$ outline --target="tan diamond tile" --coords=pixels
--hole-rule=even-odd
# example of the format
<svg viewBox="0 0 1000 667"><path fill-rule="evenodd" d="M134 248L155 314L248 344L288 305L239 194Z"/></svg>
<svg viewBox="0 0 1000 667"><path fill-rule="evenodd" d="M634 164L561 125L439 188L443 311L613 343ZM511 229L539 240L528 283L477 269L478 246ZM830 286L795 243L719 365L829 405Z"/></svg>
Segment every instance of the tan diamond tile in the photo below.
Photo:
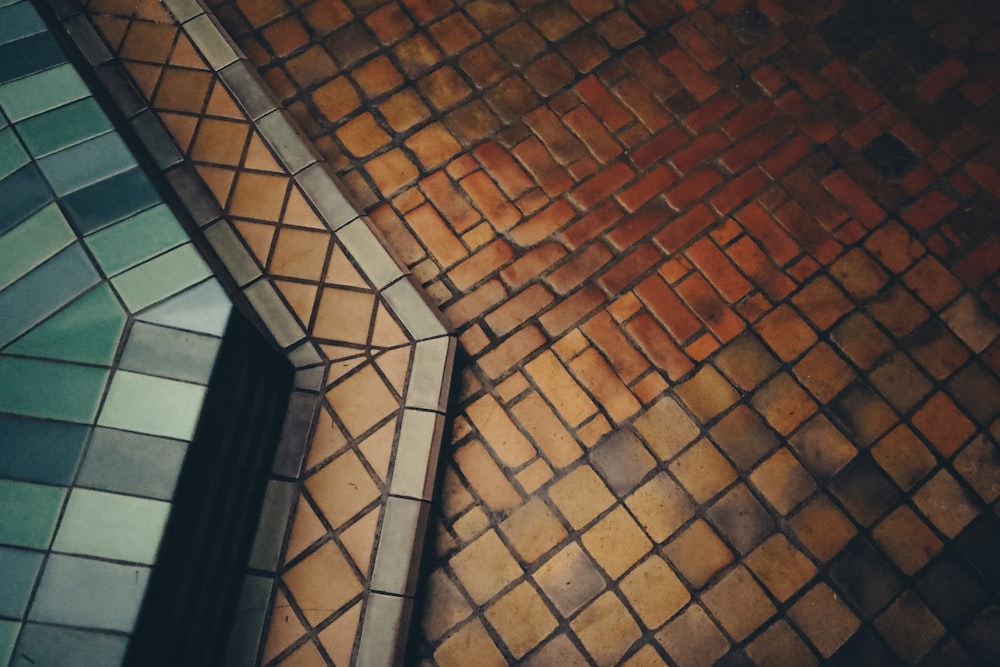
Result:
<svg viewBox="0 0 1000 667"><path fill-rule="evenodd" d="M640 525L655 542L661 543L671 536L675 530L694 514L694 506L690 499L680 486L665 472L661 472L637 489L632 495L625 499L625 504L637 519Z"/></svg>
<svg viewBox="0 0 1000 667"><path fill-rule="evenodd" d="M336 666L350 664L355 640L359 631L361 611L363 604L359 601L318 634L318 639Z"/></svg>
<svg viewBox="0 0 1000 667"><path fill-rule="evenodd" d="M656 640L660 643L674 662L680 667L710 667L729 650L729 642L700 606L692 604L679 616L669 623L655 635Z"/></svg>
<svg viewBox="0 0 1000 667"><path fill-rule="evenodd" d="M937 465L937 460L931 452L908 427L900 425L885 436L871 449L872 456L885 472L889 474L901 489L909 490Z"/></svg>
<svg viewBox="0 0 1000 667"><path fill-rule="evenodd" d="M501 598L486 610L486 617L515 658L520 658L544 640L557 626L557 621L549 611L542 599L531 585L526 582L519 585Z"/></svg>
<svg viewBox="0 0 1000 667"><path fill-rule="evenodd" d="M779 369L779 362L756 337L749 333L744 333L723 348L716 357L714 362L722 372L740 388L746 391L756 388L759 384L772 375Z"/></svg>
<svg viewBox="0 0 1000 667"><path fill-rule="evenodd" d="M708 421L728 408L739 399L739 395L724 377L711 366L706 366L693 377L677 387L676 391L680 398L696 417L704 421Z"/></svg>
<svg viewBox="0 0 1000 667"><path fill-rule="evenodd" d="M856 456L858 451L836 426L831 423L825 415L817 415L789 439L789 443L809 470L820 479L831 478Z"/></svg>
<svg viewBox="0 0 1000 667"><path fill-rule="evenodd" d="M532 576L553 604L564 617L570 616L596 596L605 586L605 581L593 562L577 543L571 543L558 552L538 569Z"/></svg>
<svg viewBox="0 0 1000 667"><path fill-rule="evenodd" d="M812 561L794 546L785 535L779 533L770 537L746 558L746 564L780 602L786 601L814 577L818 571Z"/></svg>
<svg viewBox="0 0 1000 667"><path fill-rule="evenodd" d="M666 562L658 555L652 554L621 580L620 589L647 629L655 629L677 613L691 598L690 593Z"/></svg>
<svg viewBox="0 0 1000 667"><path fill-rule="evenodd" d="M424 633L432 642L436 642L472 613L472 609L458 588L443 570L437 569L430 574L426 581L426 598L427 602L422 611L420 619Z"/></svg>
<svg viewBox="0 0 1000 667"><path fill-rule="evenodd" d="M908 507L902 506L891 514L874 529L873 534L876 540L901 570L908 575L912 575L919 570L934 556L940 551L943 545L926 524Z"/></svg>
<svg viewBox="0 0 1000 667"><path fill-rule="evenodd" d="M508 663L494 644L492 639L478 618L475 618L442 643L434 652L434 658L439 667L466 667L471 656L475 656L476 664L485 667L505 667Z"/></svg>
<svg viewBox="0 0 1000 667"><path fill-rule="evenodd" d="M937 392L931 398L912 418L912 423L931 443L942 456L949 457L956 452L975 431L975 427L972 423L958 408L950 398L942 392Z"/></svg>
<svg viewBox="0 0 1000 667"><path fill-rule="evenodd" d="M540 498L532 498L500 524L500 530L525 562L530 564L545 554L565 538L568 534L565 527Z"/></svg>
<svg viewBox="0 0 1000 667"><path fill-rule="evenodd" d="M615 498L591 467L581 466L571 472L563 478L549 487L548 494L560 512L575 529L581 528L614 503Z"/></svg>
<svg viewBox="0 0 1000 667"><path fill-rule="evenodd" d="M823 275L813 280L792 298L792 302L799 308L812 323L822 331L826 330L844 315L854 309L853 304L833 282Z"/></svg>
<svg viewBox="0 0 1000 667"><path fill-rule="evenodd" d="M367 365L358 372L341 381L329 390L326 395L330 405L352 435L359 436L399 409L399 403L375 370L373 366Z"/></svg>
<svg viewBox="0 0 1000 667"><path fill-rule="evenodd" d="M281 577L308 622L314 626L342 608L345 604L363 592L363 585L351 567L347 557L334 542L329 541L297 564Z"/></svg>
<svg viewBox="0 0 1000 667"><path fill-rule="evenodd" d="M830 273L848 293L858 299L865 299L873 296L878 293L887 280L886 274L870 256L863 250L857 248L848 252L832 265Z"/></svg>
<svg viewBox="0 0 1000 667"><path fill-rule="evenodd" d="M744 567L738 566L728 572L715 584L701 595L702 602L731 637L739 641L743 639L759 627L777 611L764 591Z"/></svg>
<svg viewBox="0 0 1000 667"><path fill-rule="evenodd" d="M895 409L901 413L907 412L921 402L932 389L930 381L905 354L898 351L892 354L870 372L869 377L873 385L887 400Z"/></svg>
<svg viewBox="0 0 1000 667"><path fill-rule="evenodd" d="M664 547L664 553L677 570L696 588L702 588L719 571L733 562L734 558L733 554L708 523L699 518L680 533L674 540Z"/></svg>
<svg viewBox="0 0 1000 667"><path fill-rule="evenodd" d="M810 325L805 321L788 305L781 305L762 319L755 327L758 332L780 359L787 362L797 358L812 346L817 340L817 335Z"/></svg>
<svg viewBox="0 0 1000 667"><path fill-rule="evenodd" d="M822 403L827 403L833 398L856 377L854 372L835 350L825 342L821 342L812 348L795 366L793 370L797 379Z"/></svg>
<svg viewBox="0 0 1000 667"><path fill-rule="evenodd" d="M831 338L836 345L852 360L862 369L868 368L880 357L893 348L893 344L877 326L872 320L862 313L856 312L849 316L834 328Z"/></svg>
<svg viewBox="0 0 1000 667"><path fill-rule="evenodd" d="M708 509L707 516L717 530L743 555L747 555L775 529L774 521L744 483L738 483L728 492Z"/></svg>
<svg viewBox="0 0 1000 667"><path fill-rule="evenodd" d="M751 482L781 515L786 515L805 498L815 490L816 486L811 476L788 449L781 448L762 463L751 475Z"/></svg>
<svg viewBox="0 0 1000 667"><path fill-rule="evenodd" d="M334 528L338 528L375 500L381 496L378 487L353 451L348 451L331 462L306 480L306 487L320 512Z"/></svg>
<svg viewBox="0 0 1000 667"><path fill-rule="evenodd" d="M589 667L590 663L565 634L559 634L524 661L525 667L548 667L555 665L570 667Z"/></svg>
<svg viewBox="0 0 1000 667"><path fill-rule="evenodd" d="M522 570L495 532L491 529L450 559L450 565L462 585L477 604L483 604L489 600L498 592L523 574Z"/></svg>
<svg viewBox="0 0 1000 667"><path fill-rule="evenodd" d="M672 458L699 435L700 429L674 399L665 396L648 408L633 424L635 429L660 459L664 461Z"/></svg>
<svg viewBox="0 0 1000 667"><path fill-rule="evenodd" d="M816 405L789 374L782 373L770 381L754 394L752 401L754 406L774 429L783 435L788 434L816 411Z"/></svg>
<svg viewBox="0 0 1000 667"><path fill-rule="evenodd" d="M582 538L583 545L594 559L612 579L616 579L649 552L653 545L625 509L618 506L586 532Z"/></svg>
<svg viewBox="0 0 1000 667"><path fill-rule="evenodd" d="M638 651L623 664L622 667L666 667L666 664L655 649L651 645L646 645Z"/></svg>
<svg viewBox="0 0 1000 667"><path fill-rule="evenodd" d="M702 439L678 456L669 467L670 471L698 503L703 503L711 499L737 479L737 472L708 439Z"/></svg>
<svg viewBox="0 0 1000 667"><path fill-rule="evenodd" d="M312 332L316 337L343 343L366 344L371 326L371 317L376 301L375 295L370 293L329 287L323 289ZM345 317L345 313L350 313L351 317Z"/></svg>
<svg viewBox="0 0 1000 667"><path fill-rule="evenodd" d="M928 517L936 528L949 537L954 539L980 512L981 508L976 500L967 493L947 470L939 470L933 477L917 490L913 497L914 502L924 515Z"/></svg>
<svg viewBox="0 0 1000 667"><path fill-rule="evenodd" d="M875 320L882 324L892 335L898 338L905 336L926 320L930 314L922 304L899 285L894 285L889 288L880 292L866 307Z"/></svg>
<svg viewBox="0 0 1000 667"><path fill-rule="evenodd" d="M598 664L610 665L617 663L623 654L642 636L642 632L625 606L612 592L606 592L587 607L571 622L570 626L577 636L592 659Z"/></svg>
<svg viewBox="0 0 1000 667"><path fill-rule="evenodd" d="M741 404L720 420L710 431L711 438L736 465L741 471L747 471L762 458L778 446L779 440L776 434L759 416L746 406Z"/></svg>
<svg viewBox="0 0 1000 667"><path fill-rule="evenodd" d="M907 590L875 620L875 627L906 664L916 664L925 657L937 641L945 634L946 630L942 624L912 590Z"/></svg>
<svg viewBox="0 0 1000 667"><path fill-rule="evenodd" d="M958 298L941 316L951 330L975 352L982 353L1000 334L1000 327L989 313L985 305L969 292Z"/></svg>
<svg viewBox="0 0 1000 667"><path fill-rule="evenodd" d="M272 614L263 648L262 661L266 663L295 643L300 638L305 635L306 631L280 588L276 592L272 609Z"/></svg>
<svg viewBox="0 0 1000 667"><path fill-rule="evenodd" d="M837 508L827 496L822 494L810 502L793 516L790 523L796 535L815 557L822 561L830 561L856 533L857 529L847 516Z"/></svg>
<svg viewBox="0 0 1000 667"><path fill-rule="evenodd" d="M794 630L784 620L779 620L769 627L766 631L747 646L746 653L759 667L787 667L792 664L798 667L811 667L818 664L814 655Z"/></svg>
<svg viewBox="0 0 1000 667"><path fill-rule="evenodd" d="M815 586L788 611L789 617L824 657L829 657L855 633L860 625L860 621L838 597L834 591L823 582Z"/></svg>

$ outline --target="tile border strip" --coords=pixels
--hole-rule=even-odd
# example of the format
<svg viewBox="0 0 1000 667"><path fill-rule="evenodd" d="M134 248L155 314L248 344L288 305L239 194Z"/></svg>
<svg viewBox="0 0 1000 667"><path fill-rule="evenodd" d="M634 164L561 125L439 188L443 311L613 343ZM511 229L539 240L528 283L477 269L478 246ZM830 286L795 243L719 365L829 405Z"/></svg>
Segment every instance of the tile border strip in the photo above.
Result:
<svg viewBox="0 0 1000 667"><path fill-rule="evenodd" d="M347 249L414 341L413 366L406 389L397 451L377 543L355 664L364 667L400 666L404 659L442 440L458 339L371 222L360 211L288 113L278 105L261 77L212 14L199 0L162 0L284 167L340 243ZM299 476L322 395L324 358L229 226L223 223L223 212L182 156L159 119L133 87L75 0L45 0L124 116L251 309L296 369L295 383L272 473L285 479ZM255 626L250 633L233 632L233 636L256 636L257 646L230 646L228 664L246 664L246 658L259 655L276 580L248 572L238 611L261 612L240 622ZM276 562L283 544L271 545L271 538L283 539L296 498L294 493L280 493L287 481L271 478L266 495L277 497L282 512L266 506L251 557L251 565ZM264 586L268 589L267 604L261 607Z"/></svg>

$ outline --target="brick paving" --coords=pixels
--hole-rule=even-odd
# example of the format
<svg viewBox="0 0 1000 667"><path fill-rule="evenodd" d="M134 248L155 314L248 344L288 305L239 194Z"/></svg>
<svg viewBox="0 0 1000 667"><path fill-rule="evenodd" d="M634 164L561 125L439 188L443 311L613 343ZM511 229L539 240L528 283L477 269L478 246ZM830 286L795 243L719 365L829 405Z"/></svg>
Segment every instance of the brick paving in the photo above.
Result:
<svg viewBox="0 0 1000 667"><path fill-rule="evenodd" d="M543 665L872 664L985 664L1000 654L997 595L1000 399L1000 242L994 221L1000 195L999 10L987 0L895 2L780 0L653 1L357 0L226 0L212 8L460 335L464 357L443 475L412 664L446 667L470 663ZM319 620L302 608L296 614L307 631ZM269 664L295 663L288 650Z"/></svg>

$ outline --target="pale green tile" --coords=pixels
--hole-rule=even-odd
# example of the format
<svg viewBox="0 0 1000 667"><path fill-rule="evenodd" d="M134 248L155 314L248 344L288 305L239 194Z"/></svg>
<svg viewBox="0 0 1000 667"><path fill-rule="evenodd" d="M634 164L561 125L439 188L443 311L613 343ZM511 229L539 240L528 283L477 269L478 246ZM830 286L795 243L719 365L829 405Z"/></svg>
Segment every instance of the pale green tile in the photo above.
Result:
<svg viewBox="0 0 1000 667"><path fill-rule="evenodd" d="M40 549L48 549L59 515L66 489L62 487L43 485L0 479L0 507L3 513L3 521L0 521L0 543L9 545Z"/></svg>
<svg viewBox="0 0 1000 667"><path fill-rule="evenodd" d="M73 242L77 237L57 206L54 202L46 207L0 237L0 289L4 288Z"/></svg>
<svg viewBox="0 0 1000 667"><path fill-rule="evenodd" d="M171 248L181 245L189 240L186 232L165 204L160 204L127 219L105 228L85 238L85 242L107 274L114 275Z"/></svg>
<svg viewBox="0 0 1000 667"><path fill-rule="evenodd" d="M231 301L217 280L209 279L139 314L136 319L171 327L206 333L219 337L224 334L232 309Z"/></svg>
<svg viewBox="0 0 1000 667"><path fill-rule="evenodd" d="M0 179L5 178L16 171L29 162L30 158L19 140L11 128L0 130Z"/></svg>
<svg viewBox="0 0 1000 667"><path fill-rule="evenodd" d="M78 423L92 423L108 377L108 370L94 367L0 355L0 378L18 378L18 382L0 382L0 411L26 416L48 418Z"/></svg>
<svg viewBox="0 0 1000 667"><path fill-rule="evenodd" d="M65 64L0 86L0 105L10 120L15 123L30 116L61 106L70 102L90 96L90 91L71 65Z"/></svg>
<svg viewBox="0 0 1000 667"><path fill-rule="evenodd" d="M18 125L17 130L25 146L32 155L38 158L113 130L113 126L96 101L92 98L86 98L21 121Z"/></svg>
<svg viewBox="0 0 1000 667"><path fill-rule="evenodd" d="M192 244L186 244L125 272L112 279L113 283L131 311L135 312L172 295L210 276L212 272Z"/></svg>
<svg viewBox="0 0 1000 667"><path fill-rule="evenodd" d="M0 664L6 665L10 660L13 653L15 644L21 627L21 623L2 619L0 619Z"/></svg>
<svg viewBox="0 0 1000 667"><path fill-rule="evenodd" d="M53 550L81 555L87 555L152 565L155 559L171 507L169 503L136 497L77 488L71 491L53 546Z"/></svg>
<svg viewBox="0 0 1000 667"><path fill-rule="evenodd" d="M201 411L206 390L201 386L123 371L119 371L114 376L98 422L99 425L189 441L192 437Z"/></svg>

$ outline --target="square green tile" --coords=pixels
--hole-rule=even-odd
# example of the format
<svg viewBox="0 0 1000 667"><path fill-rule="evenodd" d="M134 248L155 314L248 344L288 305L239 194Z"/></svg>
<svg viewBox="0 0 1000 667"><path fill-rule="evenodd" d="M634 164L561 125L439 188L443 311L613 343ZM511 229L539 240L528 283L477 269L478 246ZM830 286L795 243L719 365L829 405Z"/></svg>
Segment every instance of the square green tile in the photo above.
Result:
<svg viewBox="0 0 1000 667"><path fill-rule="evenodd" d="M189 240L186 232L165 204L160 204L138 214L99 231L87 237L84 241L107 274L115 275L171 248L181 245Z"/></svg>
<svg viewBox="0 0 1000 667"><path fill-rule="evenodd" d="M0 570L3 574L0 578L0 616L23 618L42 563L43 553L39 551L0 547Z"/></svg>
<svg viewBox="0 0 1000 667"><path fill-rule="evenodd" d="M122 138L117 133L106 133L39 159L37 164L57 195L62 196L89 186L117 175L137 166L136 160Z"/></svg>
<svg viewBox="0 0 1000 667"><path fill-rule="evenodd" d="M4 619L0 619L0 664L4 665L8 664L13 654L16 641L21 628L21 623Z"/></svg>
<svg viewBox="0 0 1000 667"><path fill-rule="evenodd" d="M30 623L25 623L17 643L17 653L9 667L39 667L43 665L57 666L64 665L83 665L87 667L120 667L124 662L128 641L126 636Z"/></svg>
<svg viewBox="0 0 1000 667"><path fill-rule="evenodd" d="M64 363L0 355L0 378L19 378L19 383L0 382L0 411L24 416L57 419L70 422L88 424L93 422L109 373L107 369Z"/></svg>
<svg viewBox="0 0 1000 667"><path fill-rule="evenodd" d="M76 482L78 486L165 500L172 500L180 471L189 445L181 441L113 429L96 428L88 448Z"/></svg>
<svg viewBox="0 0 1000 667"><path fill-rule="evenodd" d="M0 289L7 287L15 280L36 267L76 240L76 236L56 204L52 203L30 217L0 237Z"/></svg>
<svg viewBox="0 0 1000 667"><path fill-rule="evenodd" d="M185 332L141 322L133 325L120 361L120 369L207 385L217 357L221 341L217 337Z"/></svg>
<svg viewBox="0 0 1000 667"><path fill-rule="evenodd" d="M0 544L47 550L56 525L66 489L62 487L40 485L10 480L0 480L0 505L3 509L4 520L0 524Z"/></svg>
<svg viewBox="0 0 1000 667"><path fill-rule="evenodd" d="M0 478L10 478L50 484L67 485L72 483L80 457L91 431L88 426L50 420L44 420L0 414Z"/></svg>
<svg viewBox="0 0 1000 667"><path fill-rule="evenodd" d="M21 121L17 127L18 133L27 149L34 157L39 158L113 130L112 124L94 99L89 97Z"/></svg>
<svg viewBox="0 0 1000 667"><path fill-rule="evenodd" d="M139 311L188 287L212 275L211 270L198 253L192 244L185 244L153 259L113 278L112 282L132 312Z"/></svg>
<svg viewBox="0 0 1000 667"><path fill-rule="evenodd" d="M65 64L0 86L0 105L9 119L15 123L23 119L83 98L91 96L89 89L71 65Z"/></svg>
<svg viewBox="0 0 1000 667"><path fill-rule="evenodd" d="M118 371L112 380L108 395L98 421L98 425L189 441L193 436L202 409L206 388L197 385L123 371Z"/></svg>
<svg viewBox="0 0 1000 667"><path fill-rule="evenodd" d="M154 562L170 510L170 504L165 502L99 491L77 488L71 491L53 546L52 550L79 555L86 555L150 565Z"/></svg>

